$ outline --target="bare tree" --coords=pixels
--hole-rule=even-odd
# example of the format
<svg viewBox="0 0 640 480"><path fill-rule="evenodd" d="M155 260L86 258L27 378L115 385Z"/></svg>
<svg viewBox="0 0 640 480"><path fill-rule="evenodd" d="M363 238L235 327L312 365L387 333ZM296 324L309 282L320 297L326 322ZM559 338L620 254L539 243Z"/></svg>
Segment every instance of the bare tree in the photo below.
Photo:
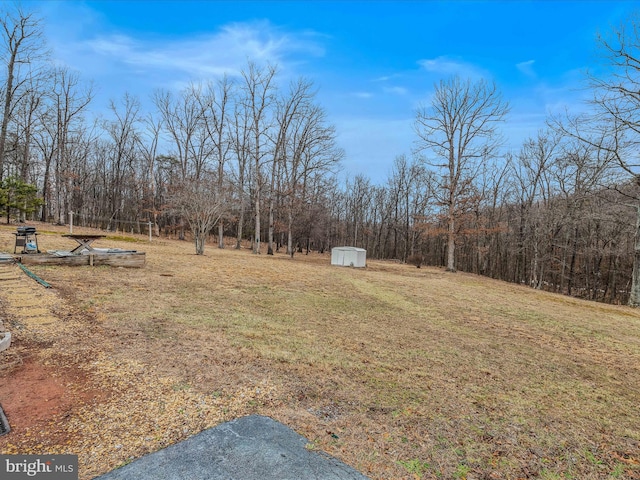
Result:
<svg viewBox="0 0 640 480"><path fill-rule="evenodd" d="M160 235L158 220L159 208L156 202L157 186L157 179L156 175L157 165L157 153L160 134L162 127L162 121L155 118L151 114L142 120L145 127L141 133L140 144L141 152L146 172L145 193L144 195L146 208L149 213L149 221L153 223L155 237Z"/></svg>
<svg viewBox="0 0 640 480"><path fill-rule="evenodd" d="M39 115L45 106L46 98L45 90L49 75L44 72L42 74L34 75L29 78L20 102L18 102L13 120L16 131L16 140L22 145L22 149L17 168L19 178L25 182L30 182L29 175L34 173L34 160L32 157L32 149L34 136L36 131L39 127Z"/></svg>
<svg viewBox="0 0 640 480"><path fill-rule="evenodd" d="M293 225L296 218L296 213L311 218L313 210L317 210L317 201L309 193L319 189L312 188L310 184L314 183L318 184L317 180L331 172L343 157L343 151L336 146L335 137L335 128L327 123L325 111L319 105L306 101L300 105L299 115L293 121L287 148L288 152L283 163L283 171L284 190L287 207L287 253L293 254ZM307 251L309 248L309 239L312 228L306 228Z"/></svg>
<svg viewBox="0 0 640 480"><path fill-rule="evenodd" d="M351 182L347 179L346 188L345 204L343 207L347 213L347 218L351 224L352 230L346 232L345 241L351 242L353 246L365 247L366 227L366 221L374 196L374 189L369 178L363 175L357 175Z"/></svg>
<svg viewBox="0 0 640 480"><path fill-rule="evenodd" d="M204 119L204 127L209 140L212 142L214 155L217 161L217 173L218 187L221 192L223 191L225 176L225 166L231 146L230 131L229 122L230 124L232 94L233 84L226 75L215 84L208 84L207 93L207 102L203 105ZM224 225L222 217L218 223L218 248L224 248Z"/></svg>
<svg viewBox="0 0 640 480"><path fill-rule="evenodd" d="M629 182L633 183L636 187L640 186L640 173L634 173L637 169L635 165L637 155L634 151L637 144L631 129L625 127L615 116L603 115L600 110L594 114L575 117L568 116L564 119L554 118L551 124L569 138L566 142L570 147L565 149L558 175L559 191L572 206L570 214L575 224L582 223L585 213L579 204L599 190L603 191L602 196L610 201L620 202L622 196L626 202L635 201L636 217L636 226L633 268L628 304L632 306L640 306L640 196L627 188ZM569 270L569 288L573 277L573 254ZM575 253L578 234L576 229L573 234L574 240L571 250ZM610 189L617 191L618 195L606 195L605 191Z"/></svg>
<svg viewBox="0 0 640 480"><path fill-rule="evenodd" d="M307 112L309 103L313 95L311 88L311 83L301 78L297 82L291 84L288 94L284 97L277 99L275 116L277 125L275 129L275 136L273 143L269 204L268 237L267 241L268 245L267 253L273 256L274 230L274 210L277 192L276 181L280 182L280 170L286 170L289 159L295 152L291 152L292 132L293 124Z"/></svg>
<svg viewBox="0 0 640 480"><path fill-rule="evenodd" d="M456 222L461 213L462 199L469 193L480 162L495 155L502 142L497 130L498 123L503 121L509 109L508 105L502 98L495 85L482 80L474 83L455 77L439 83L436 88L431 105L418 108L414 128L418 137L417 152L428 150L435 154L435 158L427 160L430 165L442 171L440 186L440 201L445 210L447 221L447 271L456 271L455 260Z"/></svg>
<svg viewBox="0 0 640 480"><path fill-rule="evenodd" d="M550 180L550 167L555 158L560 140L560 135L551 131L540 131L536 138L530 138L525 141L516 160L509 163L513 181L518 187L514 189L515 195L514 200L519 211L519 217L516 264L514 268L514 273L518 282L526 282L537 288L541 287L542 278L539 274L540 246L540 230L535 221L535 216L531 214L534 203L550 196L546 193ZM527 255L527 251L532 251L532 255Z"/></svg>
<svg viewBox="0 0 640 480"><path fill-rule="evenodd" d="M237 216L236 249L240 249L243 235L243 229L247 204L245 190L250 174L251 168L250 159L251 143L249 125L251 118L248 107L242 103L236 103L233 116L233 121L230 134L231 136L231 143L236 159L236 169L234 173L234 178L237 207L236 205Z"/></svg>
<svg viewBox="0 0 640 480"><path fill-rule="evenodd" d="M6 70L3 89L2 108L2 117L0 125L0 181L3 177L4 171L4 160L8 130L8 126L13 117L14 112L20 92L32 76L36 68L33 64L47 55L44 44L41 22L34 14L25 12L20 8L5 12L0 20L0 34L5 47L0 54Z"/></svg>
<svg viewBox="0 0 640 480"><path fill-rule="evenodd" d="M614 30L607 36L600 36L599 40L606 62L613 71L611 75L602 78L591 76L590 81L594 91L593 104L596 110L592 127L609 134L605 147L615 158L619 167L640 187L640 156L637 148L640 143L640 16L636 15L627 22ZM640 198L638 198L633 270L631 291L628 304L632 306L640 306Z"/></svg>
<svg viewBox="0 0 640 480"><path fill-rule="evenodd" d="M202 85L192 84L175 96L168 92L158 91L154 93L153 100L161 116L165 132L167 132L174 150L178 168L179 182L183 183L188 180L197 181L208 171L209 163L214 152L205 123L206 112L210 109L211 98L202 92ZM184 240L184 220L179 218L179 238Z"/></svg>
<svg viewBox="0 0 640 480"><path fill-rule="evenodd" d="M180 180L190 178L198 179L205 169L209 151L208 139L204 125L205 112L209 109L209 99L203 98L202 88L198 85L191 85L184 89L176 96L167 91L156 91L153 96L153 101L163 121L163 128L168 134L174 148L179 165Z"/></svg>
<svg viewBox="0 0 640 480"><path fill-rule="evenodd" d="M44 133L40 138L38 142L42 151L46 154L43 193L46 205L42 217L46 217L53 207L58 223L64 223L64 218L69 209L70 194L72 190L73 172L70 150L74 139L84 132L82 116L93 97L91 86L82 85L78 74L70 72L65 68L57 68L54 73L50 96L50 106L43 114L42 121ZM50 195L51 184L55 186Z"/></svg>
<svg viewBox="0 0 640 480"><path fill-rule="evenodd" d="M217 180L214 175L203 173L200 178L183 182L176 186L169 199L172 207L181 217L185 218L191 230L194 239L196 254L203 255L207 236L225 212L227 207L227 199L226 192L220 191Z"/></svg>
<svg viewBox="0 0 640 480"><path fill-rule="evenodd" d="M113 115L113 120L105 121L103 127L110 139L110 168L108 173L111 193L108 207L109 219L108 230L113 226L118 227L119 222L124 220L123 216L125 205L131 206L132 202L126 202L125 193L127 181L136 178L137 162L140 157L140 140L139 125L141 121L139 100L135 97L125 93L120 102L110 101L110 109Z"/></svg>
<svg viewBox="0 0 640 480"><path fill-rule="evenodd" d="M261 230L261 206L263 183L263 163L270 147L268 144L269 138L268 132L272 125L269 116L269 109L273 103L275 86L273 82L277 69L271 65L261 69L255 63L249 63L247 70L242 72L244 82L242 88L244 95L242 101L245 107L245 112L250 113L249 128L251 139L251 146L250 155L252 159L254 170L253 189L254 193L255 225L253 248L253 253L260 254Z"/></svg>

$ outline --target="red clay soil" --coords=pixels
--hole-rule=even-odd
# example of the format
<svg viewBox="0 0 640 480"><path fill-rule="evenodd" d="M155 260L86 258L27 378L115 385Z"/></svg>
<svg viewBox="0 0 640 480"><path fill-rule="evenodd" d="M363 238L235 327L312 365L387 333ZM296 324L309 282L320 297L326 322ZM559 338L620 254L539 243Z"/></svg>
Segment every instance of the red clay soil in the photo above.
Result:
<svg viewBox="0 0 640 480"><path fill-rule="evenodd" d="M41 421L48 421L55 415L61 413L69 404L70 399L66 397L65 378L53 375L49 369L33 361L28 361L20 367L14 369L9 375L2 377L2 388L0 392L0 402L12 430L17 432L33 426Z"/></svg>
<svg viewBox="0 0 640 480"><path fill-rule="evenodd" d="M23 433L28 430L37 430L38 425L44 425L63 414L69 411L80 401L87 401L101 396L99 392L95 391L76 392L71 389L70 385L86 385L86 373L76 367L68 366L62 370L43 365L34 359L26 359L23 364L12 369L8 373L0 374L0 402L13 433ZM0 449L4 439L0 436Z"/></svg>

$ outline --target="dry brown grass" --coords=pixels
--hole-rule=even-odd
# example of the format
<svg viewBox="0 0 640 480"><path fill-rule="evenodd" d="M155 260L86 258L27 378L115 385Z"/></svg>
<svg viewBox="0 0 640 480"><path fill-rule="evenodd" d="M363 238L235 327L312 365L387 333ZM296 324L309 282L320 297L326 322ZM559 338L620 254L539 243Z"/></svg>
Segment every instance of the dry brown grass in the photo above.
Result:
<svg viewBox="0 0 640 480"><path fill-rule="evenodd" d="M144 419L119 425L125 440L129 429L148 429L133 449L101 439L100 445L91 445L91 404L68 414L67 443L83 450L86 460L104 458L102 465L84 471L85 476L115 467L119 462L177 440L217 422L248 413L262 413L282 421L310 439L310 445L338 457L373 478L555 479L640 478L640 312L631 308L591 303L465 274L370 260L366 269L330 267L328 255L266 256L208 245L204 256L196 256L191 243L162 239L149 244L143 236L113 236L97 244L147 251L147 266L142 269L116 269L108 267L32 267L33 271L52 284L72 311L81 313L76 342L68 342L67 349L80 348L84 337L96 359L76 359L105 384L132 392L123 402L112 396L92 408L115 403L127 419L127 407ZM152 420L160 395L171 408L190 412L200 420L164 438ZM38 226L53 233L39 236L42 249L70 248L56 227ZM0 228L0 251L13 251L11 229ZM125 388L115 380L119 369L136 372L127 378ZM22 452L31 445L26 436L11 443ZM44 447L64 452L64 446L49 442Z"/></svg>

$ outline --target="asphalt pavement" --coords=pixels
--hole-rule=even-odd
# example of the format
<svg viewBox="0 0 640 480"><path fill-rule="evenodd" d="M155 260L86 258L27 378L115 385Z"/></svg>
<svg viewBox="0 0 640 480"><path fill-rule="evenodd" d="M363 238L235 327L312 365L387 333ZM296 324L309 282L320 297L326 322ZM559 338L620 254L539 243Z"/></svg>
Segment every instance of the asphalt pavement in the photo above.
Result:
<svg viewBox="0 0 640 480"><path fill-rule="evenodd" d="M164 480L350 480L366 480L367 478L356 470L333 457L309 447L309 441L285 425L265 416L252 415L234 420L206 430L174 445L147 455L111 472L96 478L96 480L139 480L143 479Z"/></svg>

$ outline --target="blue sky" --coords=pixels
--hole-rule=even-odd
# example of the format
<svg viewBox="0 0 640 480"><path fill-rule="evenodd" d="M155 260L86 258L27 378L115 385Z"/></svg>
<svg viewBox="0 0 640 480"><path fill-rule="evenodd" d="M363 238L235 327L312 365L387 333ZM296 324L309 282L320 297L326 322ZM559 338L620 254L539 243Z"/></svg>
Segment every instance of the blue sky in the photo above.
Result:
<svg viewBox="0 0 640 480"><path fill-rule="evenodd" d="M415 137L412 126L417 106L428 103L436 82L452 75L495 81L512 108L503 130L508 142L505 148L517 152L523 140L543 128L547 114L584 108L584 71L601 69L595 38L626 20L636 7L635 2L471 1L268 2L232 1L49 1L22 1L25 8L36 9L45 20L47 40L56 61L80 72L83 79L94 82L97 94L91 110L106 111L109 99L119 99L126 92L137 95L145 105L155 88L178 89L192 81L213 79L225 72L233 78L246 66L247 59L278 64L282 86L301 75L312 80L318 89L318 99L337 129L339 145L345 150L344 175L364 174L377 183L385 180L397 155L411 155Z"/></svg>

